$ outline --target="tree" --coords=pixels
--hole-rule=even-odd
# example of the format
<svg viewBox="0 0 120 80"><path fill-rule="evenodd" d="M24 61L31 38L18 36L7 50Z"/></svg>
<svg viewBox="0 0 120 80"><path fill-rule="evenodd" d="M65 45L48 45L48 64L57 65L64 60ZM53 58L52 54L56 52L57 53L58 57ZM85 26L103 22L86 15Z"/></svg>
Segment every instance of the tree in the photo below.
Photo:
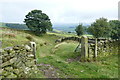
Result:
<svg viewBox="0 0 120 80"><path fill-rule="evenodd" d="M120 21L118 20L110 20L109 22L111 29L111 33L110 37L113 39L120 39Z"/></svg>
<svg viewBox="0 0 120 80"><path fill-rule="evenodd" d="M107 22L107 19L103 18L99 18L101 19L98 19L93 23L91 25L88 29L88 33L92 34L95 38L104 37L108 37L110 35L110 31L109 22Z"/></svg>
<svg viewBox="0 0 120 80"><path fill-rule="evenodd" d="M75 30L78 36L85 34L84 33L84 28L82 24L81 24L77 26Z"/></svg>
<svg viewBox="0 0 120 80"><path fill-rule="evenodd" d="M95 52L94 55L95 53L94 58L98 57L97 56L97 38L102 37L108 37L110 35L110 31L109 22L108 23L106 18L98 18L100 19L95 19L97 20L93 23L91 25L88 29L88 32L92 34L95 38Z"/></svg>
<svg viewBox="0 0 120 80"><path fill-rule="evenodd" d="M47 30L52 31L52 24L48 16L44 13L43 14L41 10L32 10L32 11L28 13L25 17L26 17L24 20L24 21L30 30L38 34L42 34L47 32Z"/></svg>

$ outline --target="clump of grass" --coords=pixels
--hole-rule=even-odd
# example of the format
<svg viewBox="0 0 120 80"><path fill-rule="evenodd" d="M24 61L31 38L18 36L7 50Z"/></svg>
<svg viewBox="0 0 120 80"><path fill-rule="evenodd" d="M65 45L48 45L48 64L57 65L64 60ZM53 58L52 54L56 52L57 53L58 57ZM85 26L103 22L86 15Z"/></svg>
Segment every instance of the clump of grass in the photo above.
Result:
<svg viewBox="0 0 120 80"><path fill-rule="evenodd" d="M17 36L15 34L9 33L6 33L2 34L2 38L3 37L15 38Z"/></svg>
<svg viewBox="0 0 120 80"><path fill-rule="evenodd" d="M29 35L25 37L27 38L27 39L31 41L35 41L33 37Z"/></svg>

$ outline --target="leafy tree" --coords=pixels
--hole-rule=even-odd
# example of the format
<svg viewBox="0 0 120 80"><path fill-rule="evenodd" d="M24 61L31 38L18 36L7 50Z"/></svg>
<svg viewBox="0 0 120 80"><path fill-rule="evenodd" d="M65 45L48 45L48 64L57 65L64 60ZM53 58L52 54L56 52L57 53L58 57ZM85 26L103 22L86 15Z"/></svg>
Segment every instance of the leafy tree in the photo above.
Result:
<svg viewBox="0 0 120 80"><path fill-rule="evenodd" d="M109 22L111 29L111 35L110 35L112 39L120 39L120 21L118 20L113 20L109 21Z"/></svg>
<svg viewBox="0 0 120 80"><path fill-rule="evenodd" d="M85 34L84 33L84 28L82 24L81 24L77 26L75 30L78 36Z"/></svg>
<svg viewBox="0 0 120 80"><path fill-rule="evenodd" d="M104 37L108 37L110 35L110 31L109 22L107 22L107 19L103 18L99 18L101 19L98 19L93 23L91 25L88 29L88 33L92 34L95 38Z"/></svg>
<svg viewBox="0 0 120 80"><path fill-rule="evenodd" d="M26 17L24 20L24 21L28 27L29 29L38 34L42 34L47 32L47 30L52 31L52 24L48 16L44 13L43 14L41 10L32 10L32 11L28 13L25 17Z"/></svg>

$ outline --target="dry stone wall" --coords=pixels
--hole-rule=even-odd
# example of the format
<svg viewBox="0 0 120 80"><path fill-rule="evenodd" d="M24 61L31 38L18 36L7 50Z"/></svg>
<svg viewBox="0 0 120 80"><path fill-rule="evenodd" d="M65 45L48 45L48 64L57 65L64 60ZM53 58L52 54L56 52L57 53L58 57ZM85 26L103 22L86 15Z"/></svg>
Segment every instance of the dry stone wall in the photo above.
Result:
<svg viewBox="0 0 120 80"><path fill-rule="evenodd" d="M36 65L35 64L34 54L33 56L32 51L31 47L30 47L27 45L22 45L20 46L8 47L4 49L0 50L1 56L0 54L1 66L1 73L0 71L1 75L0 74L1 78L29 78L33 75L37 74L39 70L38 70Z"/></svg>
<svg viewBox="0 0 120 80"><path fill-rule="evenodd" d="M120 45L120 40L101 40L96 44L98 44L97 47L98 56L106 56L112 54L118 54ZM93 55L95 51L95 44L91 43L93 44L89 44L89 55L92 56L93 56Z"/></svg>
<svg viewBox="0 0 120 80"><path fill-rule="evenodd" d="M88 39L89 40L85 43L87 44L83 43L83 44L81 47L82 42L85 42L80 39L82 38L76 37L64 37L66 38L62 38L55 41L57 43L58 42L62 42L68 40L78 41L79 43L79 44L76 48L74 52L77 52L77 50L80 51L81 56L82 54L87 55L88 55L87 58L94 58L98 57L105 56L112 54L116 54L119 53L120 47L120 40L116 39L118 40L111 40L103 38L97 39L97 40L96 42L95 38L91 38L87 37ZM89 46L85 48L87 49L88 47L87 53L84 52L86 52L85 49L80 48L86 46L88 45Z"/></svg>
<svg viewBox="0 0 120 80"><path fill-rule="evenodd" d="M105 55L114 54L118 53L119 50L119 46L120 46L120 40L106 40L106 41L102 41L101 43L98 44L98 52L99 52L99 54L102 54L102 53L107 53L107 54L105 54ZM104 54L103 54L104 55Z"/></svg>
<svg viewBox="0 0 120 80"><path fill-rule="evenodd" d="M55 41L55 43L60 42L66 41L67 40L71 40L80 42L81 40L81 38L77 37L66 37L59 39Z"/></svg>

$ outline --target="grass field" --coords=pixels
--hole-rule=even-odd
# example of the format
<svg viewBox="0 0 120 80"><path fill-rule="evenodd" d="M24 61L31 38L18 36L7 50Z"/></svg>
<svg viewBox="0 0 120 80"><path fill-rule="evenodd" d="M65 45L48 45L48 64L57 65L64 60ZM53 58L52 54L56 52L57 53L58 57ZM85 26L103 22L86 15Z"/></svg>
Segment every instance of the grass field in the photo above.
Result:
<svg viewBox="0 0 120 80"><path fill-rule="evenodd" d="M47 77L51 77L68 78L118 78L118 57L116 54L107 56L108 57L103 57L98 59L98 61L94 62L79 62L79 58L80 52L76 52L76 54L74 51L78 44L78 42L70 41L68 41L60 43L55 43L55 40L60 38L61 37L75 36L76 35L68 34L50 33L50 32L41 36L36 36L30 32L26 31L21 31L12 29L4 28L0 28L0 41L2 41L2 48L8 47L11 46L25 44L30 42L30 40L32 40L36 42L37 46L37 54L36 52L37 58L37 64L39 65L38 68L40 69L42 76Z"/></svg>

